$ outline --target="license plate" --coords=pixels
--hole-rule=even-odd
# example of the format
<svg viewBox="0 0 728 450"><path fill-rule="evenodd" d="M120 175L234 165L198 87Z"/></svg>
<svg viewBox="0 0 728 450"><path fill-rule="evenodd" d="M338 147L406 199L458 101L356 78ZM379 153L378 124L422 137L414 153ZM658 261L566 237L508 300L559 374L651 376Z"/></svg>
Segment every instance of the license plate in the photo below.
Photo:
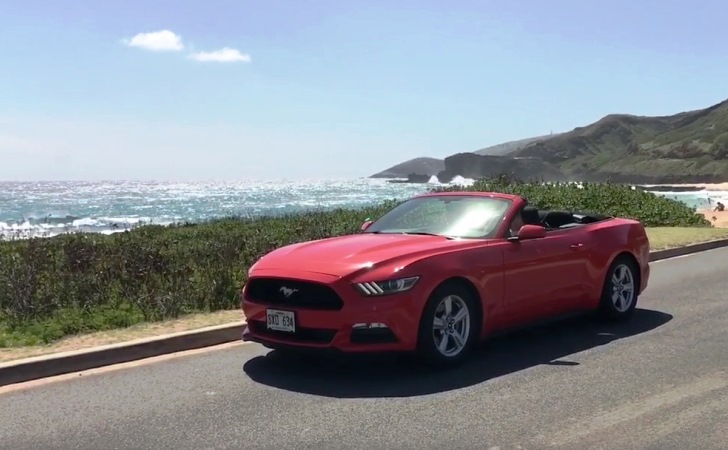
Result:
<svg viewBox="0 0 728 450"><path fill-rule="evenodd" d="M267 328L272 330L295 333L295 317L293 312L269 309L267 311Z"/></svg>

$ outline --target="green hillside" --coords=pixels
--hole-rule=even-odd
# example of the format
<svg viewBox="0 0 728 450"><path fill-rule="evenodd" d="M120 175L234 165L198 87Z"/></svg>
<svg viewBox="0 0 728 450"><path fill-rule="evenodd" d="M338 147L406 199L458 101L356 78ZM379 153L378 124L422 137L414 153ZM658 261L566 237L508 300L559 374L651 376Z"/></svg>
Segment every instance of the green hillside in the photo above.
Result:
<svg viewBox="0 0 728 450"><path fill-rule="evenodd" d="M653 117L626 115L609 115L594 123L557 136L530 144L506 155L510 156L538 158L559 168L567 178L587 180L600 180L611 178L615 181L641 183L719 182L728 181L728 100L705 109L677 114L672 116Z"/></svg>
<svg viewBox="0 0 728 450"><path fill-rule="evenodd" d="M557 135L552 134L548 135L545 135L508 142L495 145L472 152L479 155L500 156L518 150L530 144L550 138Z"/></svg>
<svg viewBox="0 0 728 450"><path fill-rule="evenodd" d="M568 132L510 142L469 153L459 153L440 160L425 158L408 161L374 176L406 176L413 173L428 175L437 173L440 181L447 181L456 175L470 177L489 176L507 166L515 173L525 172L536 177L547 175L551 179L598 181L610 179L615 182L660 184L728 182L728 99L708 108L666 116L653 117L622 114L609 115L594 123ZM542 166L547 169L545 174L533 168Z"/></svg>

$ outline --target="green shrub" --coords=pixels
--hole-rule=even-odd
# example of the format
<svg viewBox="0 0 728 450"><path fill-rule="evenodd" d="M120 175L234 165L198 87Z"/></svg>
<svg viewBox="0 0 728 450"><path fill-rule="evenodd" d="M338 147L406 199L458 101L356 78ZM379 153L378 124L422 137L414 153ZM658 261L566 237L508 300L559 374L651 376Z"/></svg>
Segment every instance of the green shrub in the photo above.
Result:
<svg viewBox="0 0 728 450"><path fill-rule="evenodd" d="M71 334L122 327L141 322L174 318L184 314L230 309L238 306L240 288L246 279L248 267L263 254L287 244L358 232L360 224L366 219L379 217L399 202L392 200L379 205L360 209L338 209L274 217L252 218L230 218L197 224L180 224L167 227L150 225L114 235L76 234L17 241L0 242L0 346L23 345L50 342ZM521 194L537 207L591 211L640 219L648 226L711 226L708 222L681 203L624 186L608 184L585 184L583 190L571 184L541 185L498 177L480 181L468 189L496 191Z"/></svg>
<svg viewBox="0 0 728 450"><path fill-rule="evenodd" d="M543 184L514 179L504 176L500 176L477 181L472 187L452 186L439 188L440 191L454 191L471 190L509 193L523 196L532 205L542 209L566 210L597 213L640 220L646 227L708 227L712 225L706 219L684 203L625 185L608 183L582 183L581 187L574 183L561 183Z"/></svg>

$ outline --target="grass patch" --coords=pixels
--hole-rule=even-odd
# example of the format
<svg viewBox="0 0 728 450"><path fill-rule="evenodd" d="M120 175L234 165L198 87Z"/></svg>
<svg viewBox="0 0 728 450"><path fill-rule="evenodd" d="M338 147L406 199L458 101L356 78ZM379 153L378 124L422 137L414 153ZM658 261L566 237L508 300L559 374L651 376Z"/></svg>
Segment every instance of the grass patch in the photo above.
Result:
<svg viewBox="0 0 728 450"><path fill-rule="evenodd" d="M339 209L261 218L231 218L196 224L180 224L168 227L150 225L114 235L78 234L18 241L0 242L0 347L12 347L45 345L70 336L130 327L142 323L163 321L193 314L237 309L240 288L246 280L248 268L262 255L278 247L293 243L358 232L360 224L368 218L376 219L398 203L394 199L379 205L360 209ZM710 229L710 222L682 203L625 186L607 183L578 185L570 184L542 184L497 177L480 181L467 190L506 192L524 195L532 205L543 208L591 211L641 220L647 227L692 227Z"/></svg>
<svg viewBox="0 0 728 450"><path fill-rule="evenodd" d="M647 233L649 237L652 250L660 250L678 247L720 239L728 238L728 228L701 228L679 227L656 227L647 229Z"/></svg>
<svg viewBox="0 0 728 450"><path fill-rule="evenodd" d="M0 348L0 362L32 357L56 353L71 351L112 344L173 333L193 330L218 325L228 324L244 320L242 313L238 311L217 311L219 312L194 314L171 320L149 323L142 323L125 328L94 332L64 338L50 344L41 345L19 346Z"/></svg>

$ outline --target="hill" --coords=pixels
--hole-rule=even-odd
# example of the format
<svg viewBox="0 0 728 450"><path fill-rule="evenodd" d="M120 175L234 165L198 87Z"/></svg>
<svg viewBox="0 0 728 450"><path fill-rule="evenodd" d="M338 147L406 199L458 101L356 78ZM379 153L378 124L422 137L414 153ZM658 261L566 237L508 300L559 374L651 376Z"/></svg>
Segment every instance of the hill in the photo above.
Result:
<svg viewBox="0 0 728 450"><path fill-rule="evenodd" d="M530 144L544 140L558 135L551 134L549 135L545 135L508 142L484 148L473 152L474 153L480 155L491 155L500 156L520 149Z"/></svg>
<svg viewBox="0 0 728 450"><path fill-rule="evenodd" d="M709 108L666 116L639 116L623 114L609 115L590 125L544 140L529 144L505 155L511 157L525 157L536 158L558 167L567 178L588 181L611 180L634 183L699 183L722 182L728 180L728 99Z"/></svg>
<svg viewBox="0 0 728 450"><path fill-rule="evenodd" d="M437 173L440 181L446 182L455 175L469 177L488 176L498 168L506 168L515 174L524 173L531 177L568 180L603 181L610 179L616 182L654 184L715 183L728 181L728 100L703 109L679 113L671 116L640 116L625 114L610 114L592 124L559 134L531 138L506 143L472 152L453 155L443 161L444 168ZM399 177L418 172L410 165ZM509 163L499 158L514 159L518 161ZM431 166L427 175L432 175L435 166ZM407 162L387 170L392 172Z"/></svg>
<svg viewBox="0 0 728 450"><path fill-rule="evenodd" d="M370 176L370 178L406 178L410 175L414 174L431 176L436 175L445 169L445 163L443 159L427 157L419 157L396 165L376 174ZM474 151L473 153L480 155L500 155L520 149L529 144L551 137L556 135L546 135L536 137L507 142Z"/></svg>
<svg viewBox="0 0 728 450"><path fill-rule="evenodd" d="M372 178L405 178L412 174L432 176L445 169L444 160L428 157L421 157L412 159L396 165L369 177Z"/></svg>

